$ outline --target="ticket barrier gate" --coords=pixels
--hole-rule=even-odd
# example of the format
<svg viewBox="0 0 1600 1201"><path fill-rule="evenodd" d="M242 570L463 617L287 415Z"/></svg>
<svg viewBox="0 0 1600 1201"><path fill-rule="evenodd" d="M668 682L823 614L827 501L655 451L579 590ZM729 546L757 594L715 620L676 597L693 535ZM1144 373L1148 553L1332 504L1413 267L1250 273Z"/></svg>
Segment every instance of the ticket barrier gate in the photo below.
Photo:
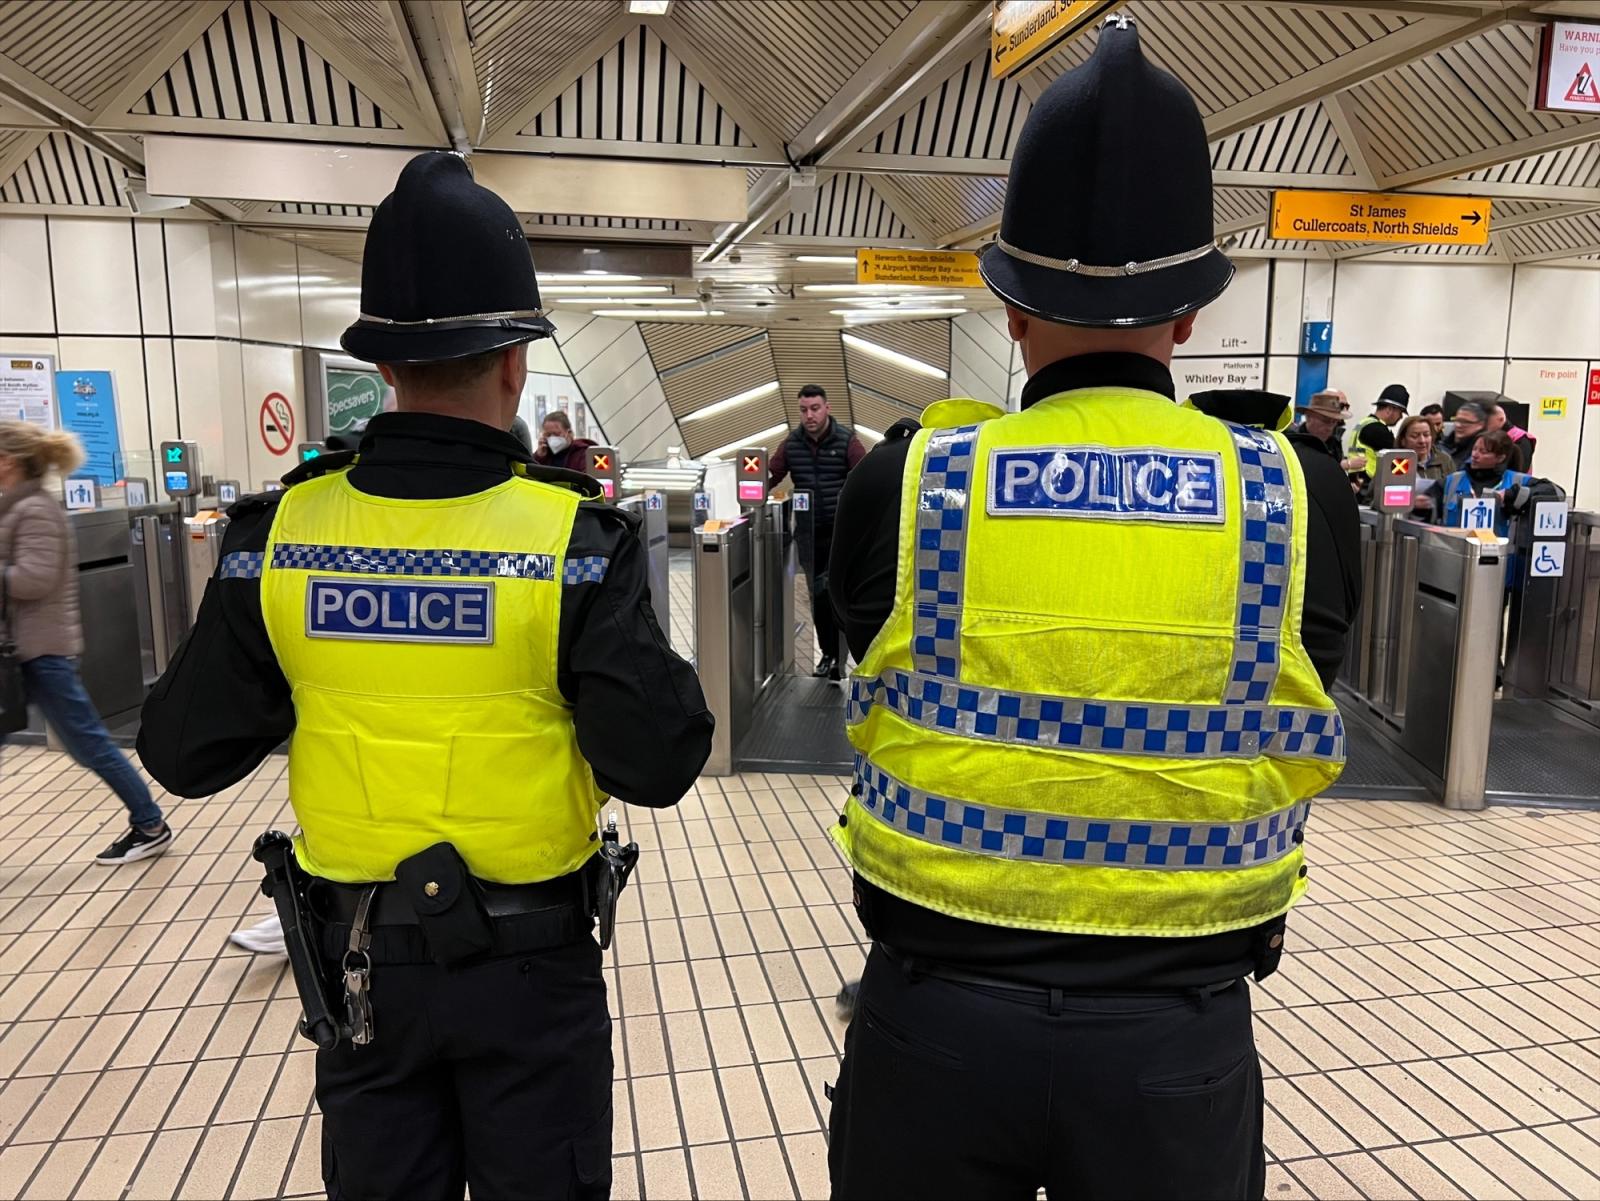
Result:
<svg viewBox="0 0 1600 1201"><path fill-rule="evenodd" d="M794 536L794 510L792 498L772 500L751 512L754 591L755 677L763 685L774 676L787 674L793 670L796 626L794 600L797 553Z"/></svg>
<svg viewBox="0 0 1600 1201"><path fill-rule="evenodd" d="M709 709L716 720L711 751L704 770L707 775L730 775L736 771L736 751L750 727L757 696L755 576L752 545L753 521L747 515L731 522L710 524L698 531L694 550L697 669Z"/></svg>
<svg viewBox="0 0 1600 1201"><path fill-rule="evenodd" d="M190 626L187 540L179 502L171 502L133 507L127 510L135 588L134 593L139 623L142 670L146 687L161 676Z"/></svg>
<svg viewBox="0 0 1600 1201"><path fill-rule="evenodd" d="M665 493L653 490L621 498L616 506L639 517L638 538L645 555L647 576L653 610L662 633L670 639L671 620L668 513Z"/></svg>
<svg viewBox="0 0 1600 1201"><path fill-rule="evenodd" d="M1552 703L1588 723L1600 728L1600 513L1574 512L1569 515L1564 572L1557 582L1551 637L1549 688Z"/></svg>
<svg viewBox="0 0 1600 1201"><path fill-rule="evenodd" d="M85 636L79 669L87 694L106 723L113 726L137 714L146 694L140 660L139 614L136 599L139 594L125 509L99 509L70 515L76 542L81 621Z"/></svg>
<svg viewBox="0 0 1600 1201"><path fill-rule="evenodd" d="M185 538L186 575L188 583L187 614L188 624L192 625L197 616L207 583L215 573L220 560L223 537L229 522L226 514L218 510L202 510L184 518Z"/></svg>
<svg viewBox="0 0 1600 1201"><path fill-rule="evenodd" d="M1362 511L1363 608L1339 675L1340 707L1346 719L1349 765L1337 793L1392 796L1424 784L1426 792L1449 808L1475 809L1484 807L1508 542L1434 527L1388 513Z"/></svg>

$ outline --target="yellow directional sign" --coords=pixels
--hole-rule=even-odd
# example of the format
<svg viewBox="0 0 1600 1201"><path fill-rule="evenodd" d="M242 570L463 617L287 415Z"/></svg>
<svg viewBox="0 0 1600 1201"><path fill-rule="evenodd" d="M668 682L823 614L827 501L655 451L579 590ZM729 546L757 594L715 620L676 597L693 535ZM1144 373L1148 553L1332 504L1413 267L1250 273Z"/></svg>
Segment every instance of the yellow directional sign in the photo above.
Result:
<svg viewBox="0 0 1600 1201"><path fill-rule="evenodd" d="M1023 70L1071 33L1083 27L1105 11L1115 6L1117 0L993 0L991 58L992 78L1000 79Z"/></svg>
<svg viewBox="0 0 1600 1201"><path fill-rule="evenodd" d="M879 284L923 285L936 288L975 289L984 287L977 265L977 253L965 251L911 250L864 248L856 251L856 279L859 284Z"/></svg>
<svg viewBox="0 0 1600 1201"><path fill-rule="evenodd" d="M1279 239L1361 242L1422 243L1453 245L1484 245L1488 240L1492 205L1488 199L1464 196L1280 190L1273 192L1270 235Z"/></svg>

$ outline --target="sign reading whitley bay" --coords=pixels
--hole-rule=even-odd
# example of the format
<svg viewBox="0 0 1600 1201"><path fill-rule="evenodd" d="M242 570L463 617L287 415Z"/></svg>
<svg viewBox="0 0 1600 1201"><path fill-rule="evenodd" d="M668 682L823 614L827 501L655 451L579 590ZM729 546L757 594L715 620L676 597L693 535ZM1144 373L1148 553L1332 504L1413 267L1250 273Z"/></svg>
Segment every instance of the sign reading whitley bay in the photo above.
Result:
<svg viewBox="0 0 1600 1201"><path fill-rule="evenodd" d="M1277 239L1476 245L1486 244L1490 227L1491 203L1488 199L1462 196L1278 190L1273 192L1270 235Z"/></svg>

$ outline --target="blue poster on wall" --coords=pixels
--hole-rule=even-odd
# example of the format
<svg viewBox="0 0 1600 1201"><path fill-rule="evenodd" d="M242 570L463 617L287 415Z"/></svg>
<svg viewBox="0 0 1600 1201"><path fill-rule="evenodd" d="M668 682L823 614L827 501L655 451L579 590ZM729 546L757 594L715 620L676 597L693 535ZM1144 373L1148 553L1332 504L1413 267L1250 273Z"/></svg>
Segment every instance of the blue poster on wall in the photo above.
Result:
<svg viewBox="0 0 1600 1201"><path fill-rule="evenodd" d="M94 477L103 487L113 485L121 478L122 458L113 376L109 371L56 371L57 401L62 427L75 433L83 444L87 460L77 475Z"/></svg>

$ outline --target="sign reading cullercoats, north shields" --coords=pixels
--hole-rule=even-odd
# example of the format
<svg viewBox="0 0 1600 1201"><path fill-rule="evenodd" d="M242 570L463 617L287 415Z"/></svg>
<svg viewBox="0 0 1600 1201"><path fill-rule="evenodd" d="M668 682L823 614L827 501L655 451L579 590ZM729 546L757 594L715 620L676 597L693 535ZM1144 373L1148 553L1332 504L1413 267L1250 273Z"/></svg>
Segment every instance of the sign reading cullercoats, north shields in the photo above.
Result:
<svg viewBox="0 0 1600 1201"><path fill-rule="evenodd" d="M1108 9L1115 7L1116 0L994 0L991 24L991 76L999 80L1020 71L1036 62L1071 33L1082 28Z"/></svg>
<svg viewBox="0 0 1600 1201"><path fill-rule="evenodd" d="M922 285L935 288L980 289L985 286L978 271L978 255L968 251L864 249L856 250L856 283L868 284Z"/></svg>
<svg viewBox="0 0 1600 1201"><path fill-rule="evenodd" d="M1299 190L1275 190L1272 199L1270 236L1277 239L1469 245L1487 244L1492 203L1486 198L1401 193L1393 194Z"/></svg>

